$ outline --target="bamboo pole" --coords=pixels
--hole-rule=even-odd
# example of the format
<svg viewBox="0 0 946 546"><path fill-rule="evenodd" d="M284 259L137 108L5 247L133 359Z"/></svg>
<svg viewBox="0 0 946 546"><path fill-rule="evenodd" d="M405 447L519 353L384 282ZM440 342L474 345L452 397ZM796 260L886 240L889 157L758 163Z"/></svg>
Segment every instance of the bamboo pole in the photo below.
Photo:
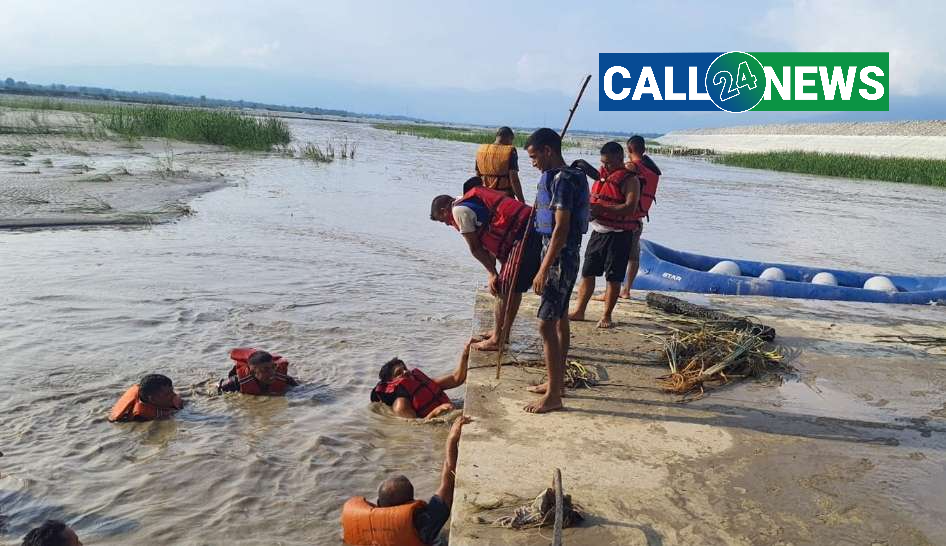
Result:
<svg viewBox="0 0 946 546"><path fill-rule="evenodd" d="M500 341L497 353L496 368L496 379L500 379L502 362L505 350L505 346L511 333L511 328L509 324L509 311L511 298L518 280L520 269L522 252L524 251L526 240L532 228L538 203L535 201L524 231L523 238L513 255L508 258L514 260L512 266L514 267L509 285L503 298L501 314L503 320L500 332ZM579 104L591 77L590 73L584 80L574 102L559 137L563 140Z"/></svg>

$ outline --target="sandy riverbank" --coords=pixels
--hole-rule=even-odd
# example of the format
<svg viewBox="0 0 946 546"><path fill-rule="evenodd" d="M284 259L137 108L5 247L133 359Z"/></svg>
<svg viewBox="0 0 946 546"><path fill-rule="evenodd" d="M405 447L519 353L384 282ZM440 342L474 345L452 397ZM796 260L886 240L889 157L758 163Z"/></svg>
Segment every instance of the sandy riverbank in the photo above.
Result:
<svg viewBox="0 0 946 546"><path fill-rule="evenodd" d="M899 122L855 123L819 123L767 125L675 131L659 137L659 143L666 145L711 149L717 152L756 152L798 150L831 153L946 159L946 121L903 121Z"/></svg>
<svg viewBox="0 0 946 546"><path fill-rule="evenodd" d="M464 429L450 539L451 545L548 545L550 531L509 531L480 523L510 512L510 507L549 486L554 467L563 469L565 490L589 512L586 526L565 531L566 544L716 545L861 544L929 545L946 541L941 523L946 513L939 499L946 480L946 405L941 394L946 386L946 355L903 345L878 345L872 337L878 333L941 333L944 319L939 308L902 307L893 321L890 307L749 298L712 298L712 304L737 314L750 314L777 328L779 342L787 346L800 376L781 385L747 381L710 392L704 399L686 404L655 389L655 379L665 373L659 344L645 335L655 332L654 313L641 302L621 302L616 314L619 325L613 332L596 330L593 322L573 323L573 357L600 369L607 385L569 393L567 411L543 416L526 416L520 408L532 397L523 388L542 379L536 368L504 367L502 381L495 381L492 356L475 353L468 383L465 412L477 420ZM525 299L512 353L520 362L538 358L533 298ZM486 319L488 299L480 295L475 323ZM601 308L593 302L589 316L597 316Z"/></svg>
<svg viewBox="0 0 946 546"><path fill-rule="evenodd" d="M228 152L223 147L146 139L131 140L113 137L95 130L88 115L75 113L15 111L5 110L2 120L5 130L0 138L0 229L100 225L145 225L171 220L192 212L187 202L195 196L227 185L226 178L206 167L204 159Z"/></svg>

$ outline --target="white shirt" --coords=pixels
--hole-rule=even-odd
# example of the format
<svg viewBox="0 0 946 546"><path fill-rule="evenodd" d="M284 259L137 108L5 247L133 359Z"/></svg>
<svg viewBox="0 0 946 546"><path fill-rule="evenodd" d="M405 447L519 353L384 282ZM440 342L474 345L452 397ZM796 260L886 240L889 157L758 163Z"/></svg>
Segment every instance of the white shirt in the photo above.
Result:
<svg viewBox="0 0 946 546"><path fill-rule="evenodd" d="M477 231L481 225L477 218L475 211L467 206L461 205L452 207L452 214L461 234L473 233Z"/></svg>

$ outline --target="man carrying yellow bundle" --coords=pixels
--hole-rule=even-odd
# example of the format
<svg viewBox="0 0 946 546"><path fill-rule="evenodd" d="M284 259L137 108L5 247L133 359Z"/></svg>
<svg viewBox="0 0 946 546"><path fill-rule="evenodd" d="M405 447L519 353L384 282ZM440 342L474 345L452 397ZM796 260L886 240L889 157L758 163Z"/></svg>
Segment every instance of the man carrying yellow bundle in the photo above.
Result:
<svg viewBox="0 0 946 546"><path fill-rule="evenodd" d="M495 140L493 144L483 144L478 148L476 156L476 173L483 181L484 186L491 189L499 190L525 203L518 174L518 156L514 143L514 134L511 128L505 126L498 129Z"/></svg>

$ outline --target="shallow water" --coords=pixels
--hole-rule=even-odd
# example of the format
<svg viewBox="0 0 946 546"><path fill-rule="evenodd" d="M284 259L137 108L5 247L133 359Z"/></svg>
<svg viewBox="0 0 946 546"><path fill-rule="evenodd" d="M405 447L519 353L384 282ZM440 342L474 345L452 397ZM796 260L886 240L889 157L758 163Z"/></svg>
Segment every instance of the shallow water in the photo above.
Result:
<svg viewBox="0 0 946 546"><path fill-rule="evenodd" d="M474 145L396 135L356 124L292 121L298 139L319 142L345 136L358 143L357 158L320 166L276 156L218 154L195 159L209 172L223 171L239 184L194 200L195 216L151 228L0 232L0 369L6 379L0 387L0 513L8 518L0 540L12 544L42 518L57 517L73 522L87 544L337 544L340 504L351 494L372 495L378 481L393 471L411 476L420 495L430 495L438 478L446 429L443 425L407 425L366 403L380 364L394 355L437 374L450 370L470 327L474 289L485 277L455 232L428 219L430 198L439 193L456 193L472 169ZM696 160L657 158L665 174L646 236L673 248L742 258L909 274L946 274L946 234L941 219L946 192L932 188L820 178L715 166ZM227 374L227 349L248 343L285 354L304 385L281 400L206 396L204 383ZM103 417L124 388L152 370L168 374L189 404L173 421L111 426ZM521 153L521 166L530 199L537 175Z"/></svg>

